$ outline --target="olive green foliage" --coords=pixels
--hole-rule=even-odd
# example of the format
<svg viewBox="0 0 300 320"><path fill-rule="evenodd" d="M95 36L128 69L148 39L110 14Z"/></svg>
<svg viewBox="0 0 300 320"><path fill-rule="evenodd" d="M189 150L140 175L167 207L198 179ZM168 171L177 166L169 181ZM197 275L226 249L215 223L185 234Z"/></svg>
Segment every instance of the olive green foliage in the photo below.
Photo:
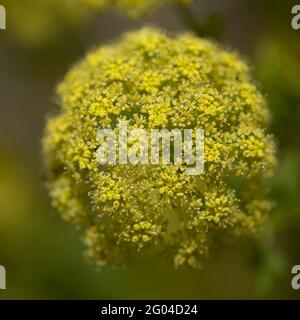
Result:
<svg viewBox="0 0 300 320"><path fill-rule="evenodd" d="M87 11L83 5L82 7L80 0L25 0L19 1L3 0L1 4L5 5L6 9L8 26L6 32L10 40L20 44L25 47L32 48L48 47L66 38L75 31L78 32L78 29L84 24L88 17Z"/></svg>

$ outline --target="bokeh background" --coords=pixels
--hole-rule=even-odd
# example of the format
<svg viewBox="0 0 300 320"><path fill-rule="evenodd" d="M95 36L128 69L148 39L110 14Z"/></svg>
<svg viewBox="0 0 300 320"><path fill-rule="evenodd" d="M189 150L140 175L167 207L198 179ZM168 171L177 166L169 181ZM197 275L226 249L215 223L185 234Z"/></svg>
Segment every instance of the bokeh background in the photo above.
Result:
<svg viewBox="0 0 300 320"><path fill-rule="evenodd" d="M0 290L0 299L219 299L300 299L300 292L291 288L291 267L300 263L300 42L300 32L291 28L291 10L296 1L284 0L198 0L187 10L166 4L153 14L132 21L111 11L99 14L83 9L77 1L59 0L0 0L7 10L7 30L0 30L0 264L5 266L7 271L7 291ZM139 256L122 270L97 270L86 262L82 253L84 249L79 233L62 221L50 206L43 169L40 142L47 115L55 108L54 88L71 65L93 47L107 42L124 32L146 24L156 25L171 31L192 30L201 36L219 40L226 46L239 51L252 66L259 86L267 97L273 117L271 130L277 138L279 163L274 177L267 186L274 208L262 231L255 239L246 239L238 242L231 240L216 247L202 270L174 270L173 266L151 253Z"/></svg>

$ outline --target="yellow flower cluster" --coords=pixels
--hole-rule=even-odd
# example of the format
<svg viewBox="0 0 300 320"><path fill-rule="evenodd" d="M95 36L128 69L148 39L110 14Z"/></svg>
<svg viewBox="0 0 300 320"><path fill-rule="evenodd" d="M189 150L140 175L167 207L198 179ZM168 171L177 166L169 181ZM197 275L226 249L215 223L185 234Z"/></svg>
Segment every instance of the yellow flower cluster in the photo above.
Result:
<svg viewBox="0 0 300 320"><path fill-rule="evenodd" d="M89 54L68 73L57 89L61 108L59 113L48 120L43 141L43 146L49 179L49 186L53 204L65 219L84 230L89 257L100 267L121 264L138 250L149 248L165 249L172 256L177 267L186 265L198 268L208 252L210 244L216 234L239 235L256 232L270 208L270 204L265 198L263 190L264 179L271 174L275 163L273 138L266 132L269 120L269 114L265 100L254 84L247 65L235 53L224 50L216 44L187 33L171 36L156 28L144 28L136 32L127 33L118 41L110 45L103 46ZM126 120L131 128L169 128L201 128L205 130L205 173L198 175L185 175L184 164L156 165L98 165L95 152L98 148L97 135L99 128L115 128L118 120Z"/></svg>
<svg viewBox="0 0 300 320"><path fill-rule="evenodd" d="M94 9L101 11L109 7L116 9L120 13L132 18L136 18L141 16L150 12L148 11L153 11L163 4L166 3L175 3L173 2L182 3L188 3L192 0L80 0L85 4Z"/></svg>

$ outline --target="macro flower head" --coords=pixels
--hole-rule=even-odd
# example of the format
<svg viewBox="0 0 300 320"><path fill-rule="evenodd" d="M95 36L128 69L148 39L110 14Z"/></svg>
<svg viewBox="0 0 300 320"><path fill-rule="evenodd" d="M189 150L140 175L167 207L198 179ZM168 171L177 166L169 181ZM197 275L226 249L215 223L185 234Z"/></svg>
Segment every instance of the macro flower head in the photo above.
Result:
<svg viewBox="0 0 300 320"><path fill-rule="evenodd" d="M237 54L224 49L217 44L189 33L170 35L159 29L147 27L135 32L129 32L113 43L104 45L90 53L70 70L58 87L57 91L60 108L57 114L48 119L43 144L52 204L66 220L83 230L88 256L99 267L121 265L137 252L149 248L156 248L165 252L171 257L176 267L185 266L200 267L217 234L240 236L257 232L271 206L264 193L264 181L272 172L275 162L273 137L266 132L270 119L265 99L254 83L248 67ZM186 175L185 164L155 165L147 164L129 165L99 165L95 152L99 146L97 135L99 128L108 128L117 131L116 122L126 120L130 128L156 129L165 128L169 129L202 128L205 133L205 171L199 175Z"/></svg>
<svg viewBox="0 0 300 320"><path fill-rule="evenodd" d="M102 11L110 7L114 9L118 12L131 18L137 18L159 8L161 5L169 3L188 3L192 0L81 0L84 4L90 7L99 11Z"/></svg>

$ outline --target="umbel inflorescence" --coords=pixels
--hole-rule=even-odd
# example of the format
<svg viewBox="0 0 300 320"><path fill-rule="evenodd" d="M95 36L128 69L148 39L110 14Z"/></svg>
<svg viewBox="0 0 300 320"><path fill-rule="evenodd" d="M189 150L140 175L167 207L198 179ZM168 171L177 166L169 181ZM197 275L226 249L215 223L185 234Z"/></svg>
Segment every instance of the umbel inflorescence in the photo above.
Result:
<svg viewBox="0 0 300 320"><path fill-rule="evenodd" d="M84 4L96 10L101 11L110 7L114 9L118 12L129 17L133 18L137 18L145 14L155 10L163 4L172 3L188 3L192 0L81 0Z"/></svg>
<svg viewBox="0 0 300 320"><path fill-rule="evenodd" d="M226 51L216 44L187 33L171 36L158 29L144 28L138 31L125 34L119 41L103 46L87 55L82 61L72 68L58 87L60 107L59 113L48 120L43 141L43 146L48 173L50 193L54 207L60 212L63 218L84 230L85 241L88 247L87 255L100 267L121 264L138 251L148 248L157 248L166 252L173 257L174 265L198 267L207 254L211 243L217 235L223 234L239 236L257 231L270 208L270 204L264 196L263 187L264 179L271 174L275 163L273 139L266 132L269 116L265 100L253 82L247 65L234 53ZM97 134L99 128L110 128L116 130L116 122L126 120L131 128L151 129L156 128L203 128L205 133L205 169L201 175L185 175L184 164L158 165L99 165L96 158L96 151L98 147Z"/></svg>

